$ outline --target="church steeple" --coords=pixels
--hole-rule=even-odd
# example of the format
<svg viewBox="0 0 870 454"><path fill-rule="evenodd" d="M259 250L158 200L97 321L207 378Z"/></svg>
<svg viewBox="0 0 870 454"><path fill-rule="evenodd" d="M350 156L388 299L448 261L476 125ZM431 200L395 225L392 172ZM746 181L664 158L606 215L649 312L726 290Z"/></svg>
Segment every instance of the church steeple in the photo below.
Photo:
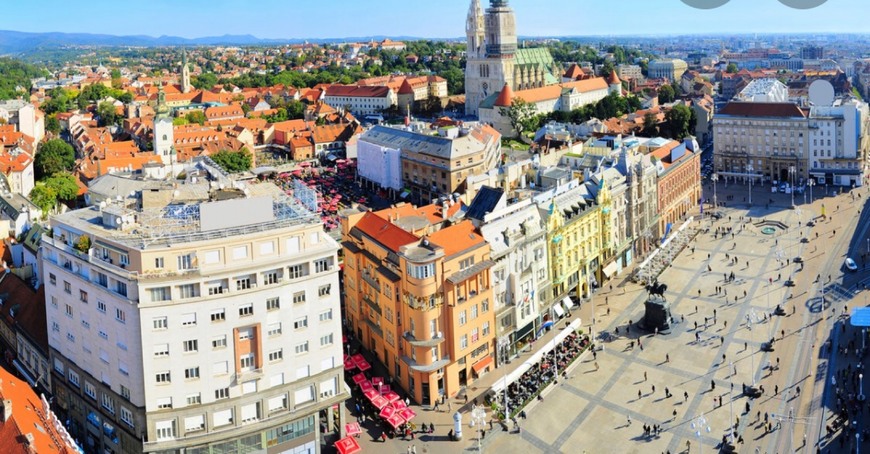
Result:
<svg viewBox="0 0 870 454"><path fill-rule="evenodd" d="M486 49L486 53L487 57L498 58L511 58L516 54L517 48L517 42L515 16L513 11L508 4L507 0L490 0L490 7L486 11L485 25L487 34Z"/></svg>
<svg viewBox="0 0 870 454"><path fill-rule="evenodd" d="M182 93L189 93L191 89L190 76L190 72L187 60L186 49L183 49L182 59L181 76Z"/></svg>
<svg viewBox="0 0 870 454"><path fill-rule="evenodd" d="M476 58L480 58L484 55L483 51L485 43L484 15L479 0L472 0L469 9L466 26L467 40L467 53L468 57Z"/></svg>

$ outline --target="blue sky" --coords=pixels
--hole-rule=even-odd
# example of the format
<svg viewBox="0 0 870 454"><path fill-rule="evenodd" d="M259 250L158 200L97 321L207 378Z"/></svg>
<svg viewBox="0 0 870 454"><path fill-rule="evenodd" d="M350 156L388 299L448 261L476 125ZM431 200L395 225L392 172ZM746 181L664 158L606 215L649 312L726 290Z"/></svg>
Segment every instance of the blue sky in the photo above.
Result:
<svg viewBox="0 0 870 454"><path fill-rule="evenodd" d="M172 35L190 38L228 34L250 34L262 38L327 38L375 35L435 37L458 37L464 35L464 20L470 0L151 0L143 2L128 0L91 0L84 2L40 0L38 12L30 1L4 0L0 29L38 32L53 31L115 34ZM733 0L716 10L699 10L688 7L679 0L512 0L511 5L516 11L519 34L527 36L656 34L774 32L870 32L870 26L861 22L870 14L870 0L829 0L822 6L809 10L793 10L774 0Z"/></svg>

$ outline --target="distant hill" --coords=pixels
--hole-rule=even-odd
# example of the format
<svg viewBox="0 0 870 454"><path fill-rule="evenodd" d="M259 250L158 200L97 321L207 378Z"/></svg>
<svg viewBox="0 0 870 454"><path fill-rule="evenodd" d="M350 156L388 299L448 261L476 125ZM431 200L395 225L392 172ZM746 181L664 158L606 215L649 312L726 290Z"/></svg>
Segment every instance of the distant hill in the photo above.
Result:
<svg viewBox="0 0 870 454"><path fill-rule="evenodd" d="M0 30L0 55L12 55L26 53L33 50L65 46L103 46L107 47L128 46L154 47L167 46L191 46L236 45L244 46L259 45L270 45L307 42L318 43L347 42L356 42L374 40L378 41L388 38L395 40L418 40L423 38L400 36L396 37L378 36L319 39L263 39L250 35L229 35L195 38L185 38L173 36L165 36L155 37L143 35L119 36L113 35L82 33L68 33L54 32L36 33Z"/></svg>

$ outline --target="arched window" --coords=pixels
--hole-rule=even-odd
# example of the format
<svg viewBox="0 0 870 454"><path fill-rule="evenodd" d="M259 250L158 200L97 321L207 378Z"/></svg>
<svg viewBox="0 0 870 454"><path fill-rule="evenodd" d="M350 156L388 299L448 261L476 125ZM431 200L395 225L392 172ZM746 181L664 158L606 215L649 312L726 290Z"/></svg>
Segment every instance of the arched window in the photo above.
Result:
<svg viewBox="0 0 870 454"><path fill-rule="evenodd" d="M167 140L168 136L165 134L164 133L162 140L165 141Z"/></svg>

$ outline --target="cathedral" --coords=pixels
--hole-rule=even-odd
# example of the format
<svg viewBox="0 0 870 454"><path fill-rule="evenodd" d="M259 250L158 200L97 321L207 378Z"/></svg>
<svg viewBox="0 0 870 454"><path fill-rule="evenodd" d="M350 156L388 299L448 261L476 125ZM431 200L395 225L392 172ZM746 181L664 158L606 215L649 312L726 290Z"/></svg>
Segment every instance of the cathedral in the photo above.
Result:
<svg viewBox="0 0 870 454"><path fill-rule="evenodd" d="M467 38L467 61L465 77L466 105L466 115L478 116L480 103L489 96L502 90L506 85L513 90L523 90L556 84L560 82L561 71L546 48L518 48L514 13L508 4L508 0L490 0L490 7L483 12L479 0L471 0L466 26Z"/></svg>

